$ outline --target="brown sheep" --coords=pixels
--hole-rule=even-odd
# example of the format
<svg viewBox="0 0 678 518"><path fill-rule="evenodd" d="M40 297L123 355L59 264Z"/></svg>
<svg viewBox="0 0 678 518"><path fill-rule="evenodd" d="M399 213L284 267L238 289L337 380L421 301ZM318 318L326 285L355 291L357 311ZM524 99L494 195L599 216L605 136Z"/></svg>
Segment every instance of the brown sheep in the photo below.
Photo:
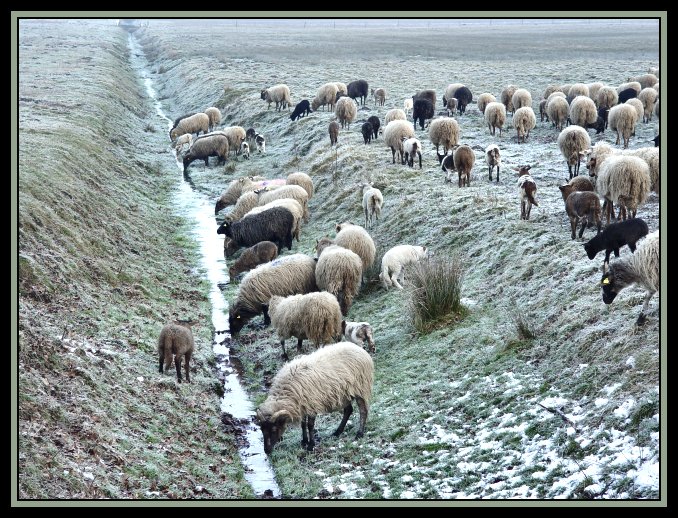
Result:
<svg viewBox="0 0 678 518"><path fill-rule="evenodd" d="M194 341L191 328L196 322L192 320L177 320L173 323L166 324L161 331L158 341L159 372L163 374L163 364L165 372L169 370L173 355L176 369L178 382L182 383L181 372L181 367L182 359L185 359L185 371L186 381L190 383L190 361L194 348Z"/></svg>
<svg viewBox="0 0 678 518"><path fill-rule="evenodd" d="M272 241L262 241L246 249L229 269L229 275L232 280L239 274L250 270L261 264L269 262L278 257L278 247ZM226 257L226 249L224 254Z"/></svg>

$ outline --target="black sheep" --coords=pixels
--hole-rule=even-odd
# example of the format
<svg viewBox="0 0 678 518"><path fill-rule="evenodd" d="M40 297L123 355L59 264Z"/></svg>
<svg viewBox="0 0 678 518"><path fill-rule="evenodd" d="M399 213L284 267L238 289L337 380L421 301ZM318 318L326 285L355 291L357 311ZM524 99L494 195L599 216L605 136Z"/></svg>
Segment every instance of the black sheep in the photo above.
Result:
<svg viewBox="0 0 678 518"><path fill-rule="evenodd" d="M603 119L604 123L604 128L607 129L608 125L608 117L610 109L606 107L602 107L598 109L598 116Z"/></svg>
<svg viewBox="0 0 678 518"><path fill-rule="evenodd" d="M351 81L347 86L347 95L355 101L358 96L360 99L360 104L364 105L368 95L369 90L367 81L360 79L362 80Z"/></svg>
<svg viewBox="0 0 678 518"><path fill-rule="evenodd" d="M371 123L370 122L366 122L362 125L361 130L365 144L369 144L371 141L373 133L373 127Z"/></svg>
<svg viewBox="0 0 678 518"><path fill-rule="evenodd" d="M602 232L593 237L592 239L583 245L588 255L589 259L593 260L597 253L603 250L606 250L605 263L609 263L610 252L614 251L616 257L619 257L619 249L627 244L633 253L636 248L636 242L642 237L648 234L648 226L641 218L633 218L620 222L612 223Z"/></svg>
<svg viewBox="0 0 678 518"><path fill-rule="evenodd" d="M294 111L291 113L290 118L292 121L296 121L298 119L305 116L312 112L309 101L306 98L298 103L295 107Z"/></svg>
<svg viewBox="0 0 678 518"><path fill-rule="evenodd" d="M635 98L637 97L638 93L635 89L631 88L627 88L619 93L618 96L618 104L622 104L626 102L628 99Z"/></svg>
<svg viewBox="0 0 678 518"><path fill-rule="evenodd" d="M413 122L416 129L417 120L419 120L420 126L423 131L424 128L424 120L433 118L434 112L434 108L431 102L427 99L416 99L413 104Z"/></svg>
<svg viewBox="0 0 678 518"><path fill-rule="evenodd" d="M245 217L239 221L231 222L226 221L217 229L217 233L226 235L232 241L224 246L224 254L229 257L242 246L249 247L263 241L271 241L275 243L280 251L284 245L291 251L292 245L292 234L294 226L294 217L288 209L281 207L275 207L260 213Z"/></svg>
<svg viewBox="0 0 678 518"><path fill-rule="evenodd" d="M659 147L660 139L660 135L658 135L651 140L654 142L654 147Z"/></svg>
<svg viewBox="0 0 678 518"><path fill-rule="evenodd" d="M457 108L460 114L464 114L467 104L472 103L472 93L467 87L463 86L456 90L455 95L456 100L457 98Z"/></svg>
<svg viewBox="0 0 678 518"><path fill-rule="evenodd" d="M589 124L587 122L586 127L588 129L595 129L597 134L603 133L606 126L606 122L604 118L603 117L599 115L595 123Z"/></svg>
<svg viewBox="0 0 678 518"><path fill-rule="evenodd" d="M373 133L373 138L376 139L378 135L378 133L380 126L380 121L379 117L375 116L372 116L368 118L367 122L368 122L372 125Z"/></svg>

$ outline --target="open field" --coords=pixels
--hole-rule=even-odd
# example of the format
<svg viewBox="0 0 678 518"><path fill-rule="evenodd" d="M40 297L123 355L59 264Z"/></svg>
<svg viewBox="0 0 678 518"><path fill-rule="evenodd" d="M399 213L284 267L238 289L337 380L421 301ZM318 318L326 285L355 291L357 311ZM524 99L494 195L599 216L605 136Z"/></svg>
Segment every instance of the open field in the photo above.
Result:
<svg viewBox="0 0 678 518"><path fill-rule="evenodd" d="M222 110L222 125L253 127L266 136L266 155L230 159L225 166L190 165L189 174L195 189L215 200L232 178L256 173L273 179L300 170L313 176L316 192L310 203L311 216L292 252L312 254L316 238L334 235L335 222L363 222L359 183L368 179L383 191L385 202L380 223L370 230L380 254L397 244L427 245L439 258L459 254L463 259L465 316L422 336L413 330L407 308L407 292L383 291L373 271L350 311L350 319L371 322L377 343L375 384L365 438L355 441L356 414L340 439L328 437L340 415L318 416L320 442L312 454L301 449L298 428L290 429L271 457L284 498L659 498L659 296L652 300L647 324L634 326L645 293L635 286L624 290L610 307L603 304L599 288L601 257L589 262L582 245L596 230L572 241L559 186L568 180L567 166L556 144L558 132L538 117L538 104L546 85L598 81L615 86L659 63L657 23L603 24L470 26L421 28L263 28L223 23L195 28L199 22L155 21L137 32L165 112L171 117L215 105ZM177 173L165 129L153 117L142 86L125 66L126 34L114 26L92 23L103 36L100 45L85 39L88 25L26 24L21 38L20 129L20 250L22 254L20 320L20 462L21 496L36 497L41 470L50 471L49 497L154 496L249 497L230 436L220 431L206 347L196 384L178 386L154 372L153 341L162 324L175 310L206 318L207 307L186 227L168 204ZM177 437L199 422L210 429L207 437L175 449L195 452L191 482L209 489L209 495L191 494L188 481L174 487L176 460L163 454L156 476L134 472L136 490L125 492L123 476L104 475L108 489L90 493L63 480L67 464L47 465L37 430L47 428L53 435L47 451L60 450L54 436L81 412L91 416L97 390L69 403L67 417L55 417L48 408L63 408L65 396L50 395L51 372L62 376L86 369L99 388L109 376L131 393L125 405L146 420L148 400L127 385L141 376L165 405L187 400L171 421ZM501 181L489 183L482 153L478 151L470 188L446 183L426 131L415 130L424 147L423 169L394 165L382 137L364 146L359 125L372 114L381 117L419 89L435 88L440 103L447 84L461 81L477 96L513 84L529 89L538 121L526 144L518 144L509 114L502 136L491 137L474 101L458 119L462 143L483 148L494 142L502 149ZM259 99L261 89L282 82L290 86L293 102L312 98L324 82L360 79L387 90L386 105L377 108L371 99L348 129L341 130L337 150L330 149L327 127L333 113L321 110L294 123ZM257 404L265 399L267 385L282 364L277 336L257 319L230 343L244 366L247 387ZM63 321L69 322L73 340L107 350L105 339L119 339L125 354L109 366L83 353L73 367L62 353L48 361L34 351L43 345L61 351ZM539 203L529 221L521 221L515 174L511 167L531 163ZM105 421L87 420L108 448L129 426L110 417ZM659 228L659 197L653 193L637 213L653 231ZM658 131L657 119L637 126L630 148L647 146ZM614 133L589 131L592 141L614 143ZM44 233L40 220L57 224L59 232ZM223 292L229 301L236 297L236 281ZM159 461L158 456L134 459L143 466ZM220 441L230 448L227 455L214 450ZM147 443L167 440L158 430ZM163 423L167 410L149 413ZM209 329L202 328L199 335L208 344Z"/></svg>

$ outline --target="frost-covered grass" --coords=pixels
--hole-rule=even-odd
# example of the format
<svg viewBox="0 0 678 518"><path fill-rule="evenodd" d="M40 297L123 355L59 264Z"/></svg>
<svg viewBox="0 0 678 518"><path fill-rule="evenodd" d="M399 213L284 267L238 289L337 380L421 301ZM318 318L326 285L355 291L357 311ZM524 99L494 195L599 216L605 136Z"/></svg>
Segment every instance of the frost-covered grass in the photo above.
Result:
<svg viewBox="0 0 678 518"><path fill-rule="evenodd" d="M418 89L435 88L440 99L448 83L463 81L476 96L487 91L498 97L503 87L511 83L531 90L535 109L547 84L601 81L614 86L658 62L656 33L646 27L625 28L623 35L609 27L583 27L573 32L541 31L536 45L534 29L475 34L438 33L435 46L429 32L367 34L361 30L276 32L276 40L255 30L218 28L203 32L177 24L156 24L138 34L157 71L155 85L170 116L215 105L222 109L224 125L254 127L267 137L267 155L253 154L251 161L231 158L226 167L191 165L190 175L195 187L215 199L232 178L250 173L279 178L299 169L313 176L317 192L310 204L312 217L292 251L311 254L317 237L334 235L334 224L345 220L362 221L360 182L368 179L385 194L381 221L370 231L381 252L397 244L427 245L439 259L462 253L466 260L462 295L467 314L458 322L423 335L411 334L407 304L400 292L385 291L369 280L354 303L349 318L371 322L377 343L375 384L365 438L355 441L356 414L340 439L329 437L341 414L318 416L319 443L312 454L301 449L299 429L290 429L271 456L284 496L302 498L659 498L659 324L657 299L652 300L648 324L634 327L644 293L628 287L611 306L603 306L599 289L600 263L586 259L581 240L569 239L569 225L558 186L567 181L567 166L556 144L557 132L547 123L538 122L526 144L518 144L509 117L502 136L492 137L474 103L460 116L461 142L481 150L494 141L502 149L501 181L489 183L482 153L478 152L470 188L446 184L425 130L415 132L424 145L424 170L395 165L381 138L365 146L359 130L362 121L398 106ZM259 96L260 89L283 81L291 87L293 102L313 98L318 87L328 81L349 81L360 78L387 89L386 106L360 108L356 122L340 132L338 148L330 149L327 129L332 113L321 110L292 124L287 113L268 109ZM276 334L255 319L234 341L256 404L264 400L267 385L282 364ZM514 166L530 162L539 204L529 221L520 221ZM655 230L659 222L659 199L653 194L637 213ZM630 147L649 145L657 130L656 122L638 125ZM591 140L615 142L609 130ZM506 46L534 51L506 55ZM236 295L237 282L225 291L231 301ZM449 48L460 49L451 68ZM428 41L419 49L414 41Z"/></svg>

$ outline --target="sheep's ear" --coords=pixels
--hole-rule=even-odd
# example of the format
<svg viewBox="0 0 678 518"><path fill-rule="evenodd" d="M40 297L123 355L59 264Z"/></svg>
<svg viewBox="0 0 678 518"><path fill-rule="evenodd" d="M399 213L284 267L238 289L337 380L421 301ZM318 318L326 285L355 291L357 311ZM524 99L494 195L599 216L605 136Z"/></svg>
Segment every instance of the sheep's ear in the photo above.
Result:
<svg viewBox="0 0 678 518"><path fill-rule="evenodd" d="M603 274L607 274L609 270L609 266L607 262L605 261L604 260L602 268Z"/></svg>
<svg viewBox="0 0 678 518"><path fill-rule="evenodd" d="M278 425L285 425L292 420L291 414L286 410L280 410L271 415L270 421Z"/></svg>
<svg viewBox="0 0 678 518"><path fill-rule="evenodd" d="M346 321L344 320L342 320L341 325L341 329L342 335L345 331L346 327Z"/></svg>
<svg viewBox="0 0 678 518"><path fill-rule="evenodd" d="M564 191L566 186L558 186L558 187L561 192Z"/></svg>

